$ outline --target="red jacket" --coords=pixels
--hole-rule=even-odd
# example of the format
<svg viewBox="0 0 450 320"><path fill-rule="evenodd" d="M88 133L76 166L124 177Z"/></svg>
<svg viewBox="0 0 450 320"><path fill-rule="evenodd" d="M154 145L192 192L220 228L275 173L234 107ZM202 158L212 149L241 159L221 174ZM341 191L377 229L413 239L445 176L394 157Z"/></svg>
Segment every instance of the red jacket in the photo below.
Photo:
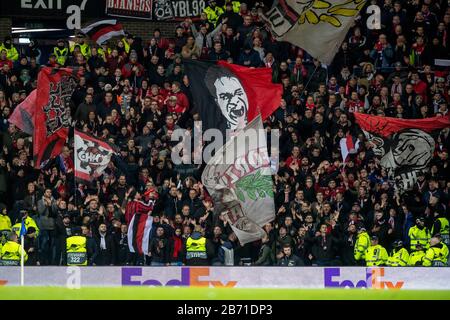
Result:
<svg viewBox="0 0 450 320"><path fill-rule="evenodd" d="M415 84L414 83L413 88L416 94L422 96L424 102L426 103L427 101L427 85L424 81L420 80Z"/></svg>
<svg viewBox="0 0 450 320"><path fill-rule="evenodd" d="M122 69L122 75L124 78L128 78L132 76L134 72L132 70L134 66L137 66L138 70L135 75L139 77L143 75L144 71L144 67L140 64L139 63L133 64L130 62L129 62L123 66Z"/></svg>
<svg viewBox="0 0 450 320"><path fill-rule="evenodd" d="M9 65L11 71L13 67L13 62L11 60L7 59L4 60L0 60L0 69L2 69L5 64Z"/></svg>
<svg viewBox="0 0 450 320"><path fill-rule="evenodd" d="M177 96L177 104L179 104L186 112L189 108L189 101L186 95L181 91L180 91L176 93L172 93Z"/></svg>

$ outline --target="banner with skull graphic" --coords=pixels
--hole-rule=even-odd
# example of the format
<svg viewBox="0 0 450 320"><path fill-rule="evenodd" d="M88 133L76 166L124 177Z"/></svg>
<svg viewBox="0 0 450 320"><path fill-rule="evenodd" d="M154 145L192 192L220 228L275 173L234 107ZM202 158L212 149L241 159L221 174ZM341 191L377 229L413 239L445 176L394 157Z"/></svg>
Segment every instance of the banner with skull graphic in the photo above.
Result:
<svg viewBox="0 0 450 320"><path fill-rule="evenodd" d="M244 127L246 123L251 121L261 112L263 121L279 107L283 90L281 85L272 83L271 68L262 68L252 69L227 63L222 61L216 63L193 60L184 60L185 71L190 81L189 88L193 97L195 108L199 111L202 122L203 129L207 130L213 128L221 130L225 138L227 129L231 132Z"/></svg>
<svg viewBox="0 0 450 320"><path fill-rule="evenodd" d="M34 128L33 137L33 150L34 164L36 168L40 168L52 158L60 154L68 136L70 121L70 107L72 94L77 84L76 79L80 71L78 68L63 68L43 67L38 74L35 111L33 118L33 124Z"/></svg>
<svg viewBox="0 0 450 320"><path fill-rule="evenodd" d="M375 156L379 157L381 166L385 169L389 177L394 183L396 188L400 193L412 189L416 181L419 174L428 170L428 166L433 157L435 146L435 142L431 134L434 130L442 129L450 126L450 119L447 117L438 117L414 120L409 120L368 115L366 114L354 113L356 121L363 131L370 144Z"/></svg>
<svg viewBox="0 0 450 320"><path fill-rule="evenodd" d="M88 134L75 130L74 138L75 168L75 176L77 180L84 183L88 183L94 179L102 175L104 170L106 169L111 160L112 155L116 153L117 147L100 139L94 137Z"/></svg>

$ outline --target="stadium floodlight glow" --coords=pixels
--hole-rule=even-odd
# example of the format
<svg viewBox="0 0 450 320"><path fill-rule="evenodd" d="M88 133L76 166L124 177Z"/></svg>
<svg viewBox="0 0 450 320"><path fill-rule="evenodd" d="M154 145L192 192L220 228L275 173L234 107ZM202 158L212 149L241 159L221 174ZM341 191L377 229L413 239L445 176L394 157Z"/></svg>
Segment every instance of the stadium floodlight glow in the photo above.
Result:
<svg viewBox="0 0 450 320"><path fill-rule="evenodd" d="M65 30L63 29L22 29L20 30L14 30L11 32L16 34L19 33L26 33L43 32L61 31Z"/></svg>
<svg viewBox="0 0 450 320"><path fill-rule="evenodd" d="M28 38L19 38L19 44L28 44L30 43L30 39Z"/></svg>

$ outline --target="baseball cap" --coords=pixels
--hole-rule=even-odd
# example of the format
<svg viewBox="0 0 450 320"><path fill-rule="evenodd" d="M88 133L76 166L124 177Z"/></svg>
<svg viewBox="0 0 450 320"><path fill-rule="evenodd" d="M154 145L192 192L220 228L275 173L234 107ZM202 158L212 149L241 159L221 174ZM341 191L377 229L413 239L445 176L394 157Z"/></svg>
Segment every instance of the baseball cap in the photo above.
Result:
<svg viewBox="0 0 450 320"><path fill-rule="evenodd" d="M376 235L372 235L374 236L371 236L371 240L374 241L378 241L379 239Z"/></svg>
<svg viewBox="0 0 450 320"><path fill-rule="evenodd" d="M402 63L401 62L397 62L393 65L396 67L402 67Z"/></svg>

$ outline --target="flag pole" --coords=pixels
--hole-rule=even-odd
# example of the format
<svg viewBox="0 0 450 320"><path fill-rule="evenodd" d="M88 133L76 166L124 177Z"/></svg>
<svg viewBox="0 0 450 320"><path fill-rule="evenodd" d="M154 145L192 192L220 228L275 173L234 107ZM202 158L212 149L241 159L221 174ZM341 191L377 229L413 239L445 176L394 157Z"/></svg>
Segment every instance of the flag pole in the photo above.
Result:
<svg viewBox="0 0 450 320"><path fill-rule="evenodd" d="M74 187L74 202L75 208L78 208L77 199L77 189L76 172L76 161L75 157L76 157L75 151L76 153L75 146L76 141L75 139L76 131L75 133L76 128L75 127L75 122L73 128L74 128L73 133L73 163L74 167L73 169Z"/></svg>
<svg viewBox="0 0 450 320"><path fill-rule="evenodd" d="M20 280L21 286L24 286L24 249L24 236L22 233L21 238L21 257L20 274Z"/></svg>

